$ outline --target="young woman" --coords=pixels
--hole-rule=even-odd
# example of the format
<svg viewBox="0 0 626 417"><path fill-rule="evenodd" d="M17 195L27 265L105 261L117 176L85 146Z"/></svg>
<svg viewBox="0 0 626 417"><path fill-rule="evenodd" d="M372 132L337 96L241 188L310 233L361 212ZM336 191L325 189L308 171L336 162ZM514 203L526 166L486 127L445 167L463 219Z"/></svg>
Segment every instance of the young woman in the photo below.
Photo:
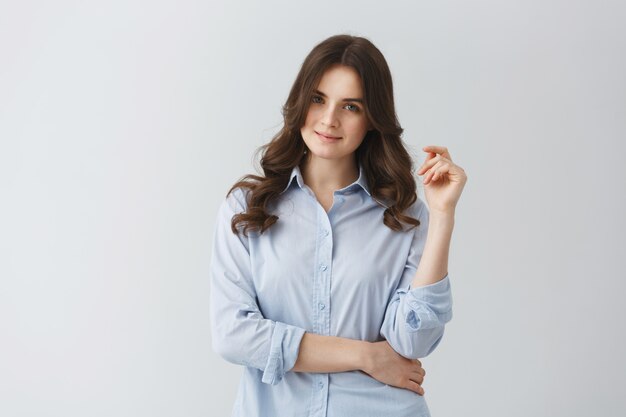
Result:
<svg viewBox="0 0 626 417"><path fill-rule="evenodd" d="M418 359L427 356L441 342L445 325L452 317L452 301L447 266L455 208L467 178L463 169L453 163L446 147L426 146L427 159L416 173L422 175L427 205L418 197L412 161L402 141L402 130L395 114L391 73L381 52L366 38L338 34L321 42L307 55L283 108L284 127L262 150L262 176L247 175L233 186L220 206L214 237L211 270L211 320L213 348L228 361L245 366L232 415L251 416L429 416L421 385L425 374Z"/></svg>

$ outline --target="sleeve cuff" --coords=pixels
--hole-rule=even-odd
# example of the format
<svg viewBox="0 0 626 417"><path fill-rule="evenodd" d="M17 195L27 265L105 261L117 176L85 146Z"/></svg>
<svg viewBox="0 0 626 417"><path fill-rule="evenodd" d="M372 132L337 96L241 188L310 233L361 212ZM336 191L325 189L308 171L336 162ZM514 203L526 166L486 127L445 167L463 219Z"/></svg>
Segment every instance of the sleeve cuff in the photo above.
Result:
<svg viewBox="0 0 626 417"><path fill-rule="evenodd" d="M443 279L435 283L411 289L410 286L397 292L402 293L406 293L405 303L403 305L405 321L409 331L414 332L419 330L430 329L442 326L452 319L452 300L449 276L447 274Z"/></svg>
<svg viewBox="0 0 626 417"><path fill-rule="evenodd" d="M262 377L262 382L267 384L274 385L279 383L287 371L293 368L297 359L301 340L305 332L302 328L287 325L280 322L276 322L271 341L269 356Z"/></svg>

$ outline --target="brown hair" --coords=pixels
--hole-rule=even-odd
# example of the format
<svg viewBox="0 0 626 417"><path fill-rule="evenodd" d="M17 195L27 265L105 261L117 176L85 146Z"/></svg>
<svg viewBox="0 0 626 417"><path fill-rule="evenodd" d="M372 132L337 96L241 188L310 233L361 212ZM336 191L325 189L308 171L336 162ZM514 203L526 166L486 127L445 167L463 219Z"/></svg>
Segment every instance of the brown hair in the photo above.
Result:
<svg viewBox="0 0 626 417"><path fill-rule="evenodd" d="M343 34L329 37L314 47L305 59L282 109L284 125L271 141L256 150L263 152L260 163L264 176L246 175L233 185L226 196L239 187L250 191L247 195L247 210L232 217L231 227L234 233L238 233L238 225L242 223L244 236L250 230L263 232L278 220L278 216L267 213L269 204L276 199L286 186L293 168L305 160L307 147L299 131L305 122L314 91L326 69L333 65L338 64L354 68L360 76L364 97L364 108L365 114L373 129L368 131L363 141L355 152L357 160L363 168L373 198L388 202L383 221L385 225L396 231L404 230L400 222L410 224L412 228L421 224L418 220L402 213L416 201L416 183L412 173L412 160L401 139L403 130L398 121L394 106L392 79L386 60L380 51L366 38Z"/></svg>

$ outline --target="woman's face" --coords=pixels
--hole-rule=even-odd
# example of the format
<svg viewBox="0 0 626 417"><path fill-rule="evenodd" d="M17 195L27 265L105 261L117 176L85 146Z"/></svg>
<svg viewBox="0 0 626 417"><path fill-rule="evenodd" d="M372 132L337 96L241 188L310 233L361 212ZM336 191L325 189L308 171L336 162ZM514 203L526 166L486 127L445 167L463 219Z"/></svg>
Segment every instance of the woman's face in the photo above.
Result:
<svg viewBox="0 0 626 417"><path fill-rule="evenodd" d="M301 134L310 152L312 157L340 160L353 157L353 153L363 141L365 135L370 127L363 106L363 95L360 77L353 68L340 65L336 65L331 67L324 73L312 98L304 126L301 129Z"/></svg>

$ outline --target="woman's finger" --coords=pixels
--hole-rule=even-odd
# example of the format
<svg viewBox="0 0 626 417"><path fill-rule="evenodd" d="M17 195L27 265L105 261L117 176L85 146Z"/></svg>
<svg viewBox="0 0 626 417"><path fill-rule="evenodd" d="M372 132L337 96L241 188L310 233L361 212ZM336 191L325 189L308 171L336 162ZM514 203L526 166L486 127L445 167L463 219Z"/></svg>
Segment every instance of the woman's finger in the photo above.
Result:
<svg viewBox="0 0 626 417"><path fill-rule="evenodd" d="M426 372L425 371L422 367L417 367L415 368L414 368L413 372L419 373L420 375L425 376Z"/></svg>
<svg viewBox="0 0 626 417"><path fill-rule="evenodd" d="M422 167L431 161L438 156L437 154L433 152L429 152L426 157L425 161L424 162L420 168L420 171Z"/></svg>
<svg viewBox="0 0 626 417"><path fill-rule="evenodd" d="M449 152L447 148L442 146L429 145L424 147L423 146L423 150L427 152L433 152L451 160L452 159Z"/></svg>
<svg viewBox="0 0 626 417"><path fill-rule="evenodd" d="M442 163L441 165L437 166L431 180L435 181L439 180L442 176L444 174L449 172L451 168L450 164L448 163Z"/></svg>
<svg viewBox="0 0 626 417"><path fill-rule="evenodd" d="M425 371L421 366L421 362L420 364L414 363L412 363L410 368L410 372L422 375L423 376L425 376Z"/></svg>
<svg viewBox="0 0 626 417"><path fill-rule="evenodd" d="M420 373L418 372L413 372L410 377L412 380L420 384L422 384L424 380L424 376Z"/></svg>
<svg viewBox="0 0 626 417"><path fill-rule="evenodd" d="M417 172L418 175L422 175L423 171L424 172L438 162L441 161L449 162L450 164L454 164L451 160L440 155L435 154L433 154L437 156L426 160L422 165Z"/></svg>
<svg viewBox="0 0 626 417"><path fill-rule="evenodd" d="M436 171L431 168L431 170L430 170L425 174L423 183L426 184L430 183L433 179L434 175L435 175Z"/></svg>
<svg viewBox="0 0 626 417"><path fill-rule="evenodd" d="M405 386L405 388L410 390L420 395L424 395L424 390L421 386L421 385L414 381L410 380L408 380Z"/></svg>
<svg viewBox="0 0 626 417"><path fill-rule="evenodd" d="M434 154L430 154L435 156L432 157L427 159L422 165L417 172L418 175L420 175L439 161L442 157L439 155L433 153Z"/></svg>
<svg viewBox="0 0 626 417"><path fill-rule="evenodd" d="M441 160L435 164L428 172L425 177L424 182L425 183L438 180L442 174L447 172L450 170L451 162L445 161L446 160Z"/></svg>

